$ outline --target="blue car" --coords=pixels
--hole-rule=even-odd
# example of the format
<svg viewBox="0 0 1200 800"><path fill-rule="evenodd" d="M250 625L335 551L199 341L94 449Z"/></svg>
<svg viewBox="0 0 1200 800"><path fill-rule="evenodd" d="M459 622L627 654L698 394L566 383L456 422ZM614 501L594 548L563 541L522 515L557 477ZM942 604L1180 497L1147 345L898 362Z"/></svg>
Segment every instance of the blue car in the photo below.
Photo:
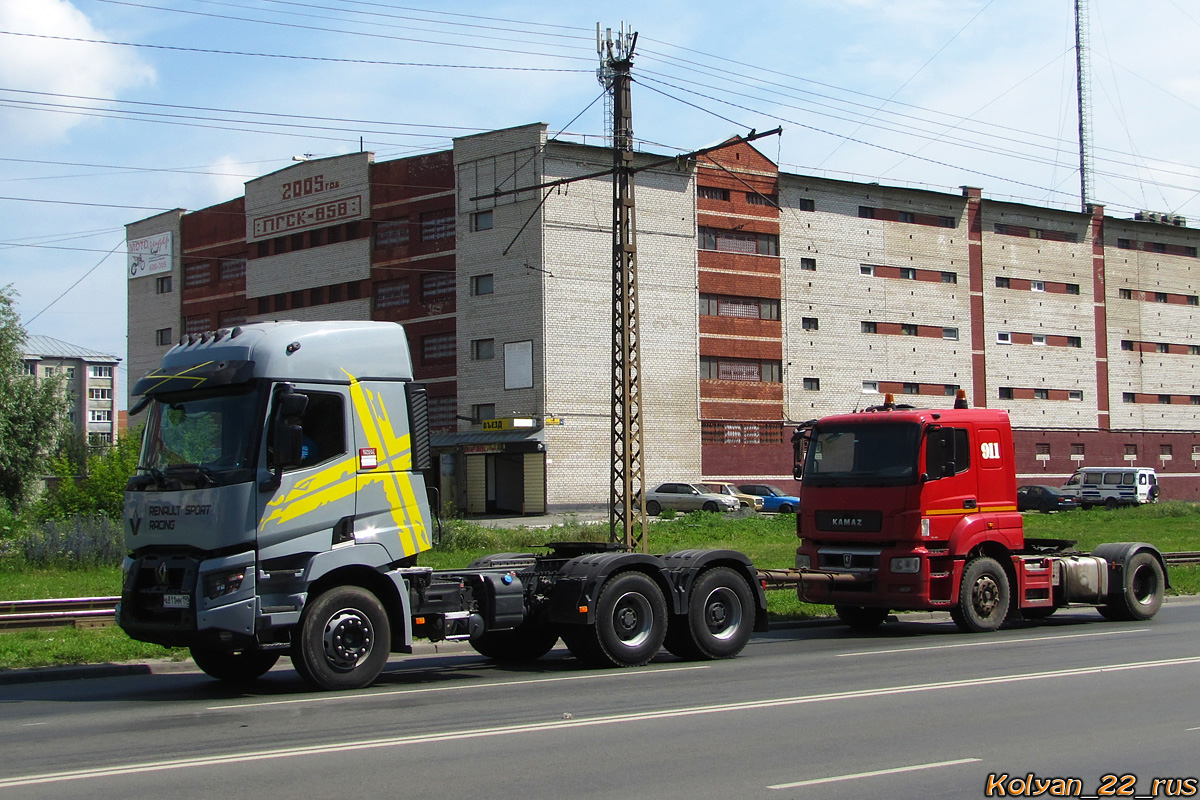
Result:
<svg viewBox="0 0 1200 800"><path fill-rule="evenodd" d="M760 496L764 498L763 512L794 513L799 510L800 501L798 497L786 494L781 490L771 485L759 484L743 484L738 487L740 491L746 494Z"/></svg>

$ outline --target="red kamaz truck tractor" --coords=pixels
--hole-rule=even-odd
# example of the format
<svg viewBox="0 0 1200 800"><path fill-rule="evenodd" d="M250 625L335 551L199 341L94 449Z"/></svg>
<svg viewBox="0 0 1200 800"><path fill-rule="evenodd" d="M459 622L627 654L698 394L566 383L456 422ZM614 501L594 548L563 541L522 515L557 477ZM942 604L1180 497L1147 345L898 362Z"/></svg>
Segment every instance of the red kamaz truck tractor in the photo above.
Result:
<svg viewBox="0 0 1200 800"><path fill-rule="evenodd" d="M803 601L833 604L841 620L858 629L881 625L890 610L946 610L964 631L991 631L1010 618L1041 619L1070 604L1092 605L1110 619L1149 619L1160 609L1168 580L1163 558L1154 546L1135 542L1102 544L1091 553L1076 552L1073 541L1026 538L1017 508L1013 441L1008 414L1002 410L969 408L961 391L953 409L921 409L895 404L889 396L882 406L802 423L795 433L796 476L802 483L796 563L799 595Z"/></svg>

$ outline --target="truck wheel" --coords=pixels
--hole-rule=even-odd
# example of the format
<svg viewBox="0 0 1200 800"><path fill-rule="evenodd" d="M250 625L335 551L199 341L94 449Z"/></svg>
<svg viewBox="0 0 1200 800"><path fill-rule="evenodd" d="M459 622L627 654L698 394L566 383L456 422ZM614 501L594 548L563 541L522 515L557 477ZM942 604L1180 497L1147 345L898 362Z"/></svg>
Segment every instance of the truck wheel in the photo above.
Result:
<svg viewBox="0 0 1200 800"><path fill-rule="evenodd" d="M979 557L969 562L964 569L958 603L951 611L951 616L960 629L967 632L986 632L998 629L1005 619L1009 609L1009 584L1007 576L1000 564L990 557Z"/></svg>
<svg viewBox="0 0 1200 800"><path fill-rule="evenodd" d="M229 683L242 683L252 681L263 675L274 666L281 655L276 651L266 651L250 648L240 651L234 651L198 646L192 646L189 651L197 666L209 676Z"/></svg>
<svg viewBox="0 0 1200 800"><path fill-rule="evenodd" d="M388 617L382 605L373 593L356 586L341 586L330 590L307 603L293 642L291 654L294 666L303 679L320 689L341 690L364 688L374 682L386 663L390 650L391 635Z"/></svg>
<svg viewBox="0 0 1200 800"><path fill-rule="evenodd" d="M1105 500L1105 508L1109 510L1113 510L1117 509L1119 504L1116 498L1110 497Z"/></svg>
<svg viewBox="0 0 1200 800"><path fill-rule="evenodd" d="M1162 606L1164 596L1165 578L1161 565L1151 553L1143 552L1136 554L1126 562L1123 572L1121 596L1114 602L1099 607L1099 612L1107 618L1117 620L1146 620L1154 616Z"/></svg>
<svg viewBox="0 0 1200 800"><path fill-rule="evenodd" d="M869 607L835 605L835 611L840 620L851 628L862 631L873 630L886 621L890 609Z"/></svg>
<svg viewBox="0 0 1200 800"><path fill-rule="evenodd" d="M558 632L554 627L543 624L531 624L527 622L512 630L490 631L469 643L480 654L495 661L511 663L533 661L539 659L551 650L560 638Z"/></svg>
<svg viewBox="0 0 1200 800"><path fill-rule="evenodd" d="M563 637L572 653L583 660L596 665L626 667L643 665L656 655L662 646L667 628L667 608L663 595L657 584L646 574L627 570L610 577L601 589L596 605L596 621L594 626L569 626L563 628Z"/></svg>
<svg viewBox="0 0 1200 800"><path fill-rule="evenodd" d="M651 500L647 502L646 507L647 514L651 516L658 516L661 511L661 506L657 501Z"/></svg>
<svg viewBox="0 0 1200 800"><path fill-rule="evenodd" d="M754 597L745 579L734 570L727 567L717 567L703 573L695 582L692 588L687 615L672 618L664 643L667 649L676 656L690 660L731 658L741 652L751 636L755 612Z"/></svg>

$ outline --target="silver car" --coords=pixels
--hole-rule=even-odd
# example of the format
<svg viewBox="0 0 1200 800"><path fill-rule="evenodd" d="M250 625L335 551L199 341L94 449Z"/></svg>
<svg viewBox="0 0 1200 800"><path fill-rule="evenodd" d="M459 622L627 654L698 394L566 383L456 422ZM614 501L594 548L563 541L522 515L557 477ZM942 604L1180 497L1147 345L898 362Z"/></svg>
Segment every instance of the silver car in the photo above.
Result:
<svg viewBox="0 0 1200 800"><path fill-rule="evenodd" d="M646 495L646 512L655 517L665 508L688 512L696 510L715 511L737 511L740 504L736 497L714 493L706 491L702 484L682 483L664 483Z"/></svg>

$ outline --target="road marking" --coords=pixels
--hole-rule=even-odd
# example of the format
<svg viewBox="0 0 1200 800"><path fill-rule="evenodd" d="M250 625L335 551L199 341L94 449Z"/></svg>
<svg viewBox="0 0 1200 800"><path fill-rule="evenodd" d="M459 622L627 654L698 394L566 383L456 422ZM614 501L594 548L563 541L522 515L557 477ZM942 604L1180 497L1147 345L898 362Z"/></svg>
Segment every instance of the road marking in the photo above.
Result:
<svg viewBox="0 0 1200 800"><path fill-rule="evenodd" d="M796 788L887 775L891 775L937 768L980 762L980 758L964 758L954 760L887 769L816 779L792 782L767 786L766 788L775 790Z"/></svg>
<svg viewBox="0 0 1200 800"><path fill-rule="evenodd" d="M710 669L709 665L692 665L692 666L616 672L612 671L535 679L446 686L427 686L407 689L352 693L337 695L320 695L300 698L232 704L207 707L208 711L226 711L269 706L288 705L370 698L382 696L401 696L411 694L425 694L436 692L467 690L584 680L648 676L665 673Z"/></svg>
<svg viewBox="0 0 1200 800"><path fill-rule="evenodd" d="M416 735L396 736L377 739L168 760L14 777L0 780L0 789L193 768L391 748L430 743L467 741L495 736L515 735L620 724L789 707L815 703L892 696L1063 678L1200 664L1200 656L1088 667L904 686L886 687L825 694L746 701L611 715L587 719L568 719Z"/></svg>
<svg viewBox="0 0 1200 800"><path fill-rule="evenodd" d="M893 654L897 653L931 651L967 647L1000 646L1077 638L1122 635L1141 633L1147 633L1149 629L1141 629L1047 636L1018 639L1000 639L990 638L984 641L977 641L938 645L845 653L836 654L836 657L849 657Z"/></svg>

